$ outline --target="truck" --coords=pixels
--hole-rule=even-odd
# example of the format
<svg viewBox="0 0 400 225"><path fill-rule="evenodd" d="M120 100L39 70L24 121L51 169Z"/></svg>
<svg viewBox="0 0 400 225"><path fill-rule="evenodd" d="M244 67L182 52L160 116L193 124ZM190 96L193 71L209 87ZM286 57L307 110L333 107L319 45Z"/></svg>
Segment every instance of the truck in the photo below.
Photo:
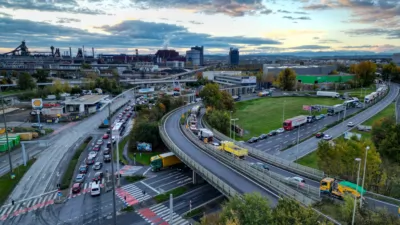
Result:
<svg viewBox="0 0 400 225"><path fill-rule="evenodd" d="M208 143L212 141L213 139L213 132L208 129L202 128L198 130L198 138L202 141L206 143Z"/></svg>
<svg viewBox="0 0 400 225"><path fill-rule="evenodd" d="M339 98L340 96L340 94L336 92L321 91L317 91L317 96L330 97L335 98Z"/></svg>
<svg viewBox="0 0 400 225"><path fill-rule="evenodd" d="M308 121L307 116L301 115L299 116L298 116L285 120L283 124L283 128L287 131L293 130L296 127L298 127L305 124Z"/></svg>
<svg viewBox="0 0 400 225"><path fill-rule="evenodd" d="M364 102L366 103L370 103L374 98L374 96L370 94L366 96L365 95Z"/></svg>
<svg viewBox="0 0 400 225"><path fill-rule="evenodd" d="M180 159L173 153L171 152L167 152L169 153L165 153L151 157L150 160L150 165L152 169L152 171L159 171L163 169L171 167L176 166L182 163Z"/></svg>
<svg viewBox="0 0 400 225"><path fill-rule="evenodd" d="M328 117L329 116L333 116L333 115L341 112L345 110L345 108L346 108L344 104L337 104L327 110Z"/></svg>
<svg viewBox="0 0 400 225"><path fill-rule="evenodd" d="M197 117L200 113L200 105L197 105L193 107L190 112L192 114L190 115L195 115Z"/></svg>
<svg viewBox="0 0 400 225"><path fill-rule="evenodd" d="M320 181L320 190L321 194L327 194L333 197L337 198L342 199L345 194L350 194L357 198L360 198L361 194L365 194L366 190L355 184L348 181L340 181L336 179L328 177L326 177Z"/></svg>
<svg viewBox="0 0 400 225"><path fill-rule="evenodd" d="M316 116L307 116L307 123L314 123L312 122L316 121Z"/></svg>
<svg viewBox="0 0 400 225"><path fill-rule="evenodd" d="M222 144L216 149L218 149L225 152L233 155L236 157L243 159L248 155L248 149L243 148L236 145L232 142L227 141L223 141L219 144Z"/></svg>

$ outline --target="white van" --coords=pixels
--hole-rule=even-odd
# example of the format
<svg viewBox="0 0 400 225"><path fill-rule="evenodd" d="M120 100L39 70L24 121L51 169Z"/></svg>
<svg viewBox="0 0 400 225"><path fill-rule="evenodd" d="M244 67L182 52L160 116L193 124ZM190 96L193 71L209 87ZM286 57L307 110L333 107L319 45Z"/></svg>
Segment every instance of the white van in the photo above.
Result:
<svg viewBox="0 0 400 225"><path fill-rule="evenodd" d="M100 181L98 185L96 182L92 182L91 185L91 194L92 196L96 196L101 194L100 183Z"/></svg>

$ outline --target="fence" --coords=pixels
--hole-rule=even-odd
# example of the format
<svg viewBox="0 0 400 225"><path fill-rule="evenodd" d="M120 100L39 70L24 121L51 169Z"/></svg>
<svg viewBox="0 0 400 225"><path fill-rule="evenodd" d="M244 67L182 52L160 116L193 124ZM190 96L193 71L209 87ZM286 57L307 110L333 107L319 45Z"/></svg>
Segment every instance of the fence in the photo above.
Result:
<svg viewBox="0 0 400 225"><path fill-rule="evenodd" d="M223 140L228 140L233 142L237 145L242 147L248 149L248 151L251 156L275 166L282 168L300 175L314 179L319 180L323 179L325 175L323 171L318 170L295 163L269 154L253 148L244 144L231 139L218 131L210 127L204 119L203 121L204 125L209 128L211 128L214 134L218 139Z"/></svg>

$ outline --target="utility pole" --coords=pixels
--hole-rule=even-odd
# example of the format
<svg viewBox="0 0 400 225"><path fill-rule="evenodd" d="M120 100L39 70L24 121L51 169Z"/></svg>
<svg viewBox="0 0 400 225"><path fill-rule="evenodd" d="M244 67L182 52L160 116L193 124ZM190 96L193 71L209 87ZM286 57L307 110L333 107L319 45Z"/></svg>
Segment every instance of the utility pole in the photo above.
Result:
<svg viewBox="0 0 400 225"><path fill-rule="evenodd" d="M232 139L232 111L230 111L230 125L229 129L230 137L228 138Z"/></svg>
<svg viewBox="0 0 400 225"><path fill-rule="evenodd" d="M297 154L299 151L299 137L300 129L300 125L298 128L297 142L296 148L297 150Z"/></svg>
<svg viewBox="0 0 400 225"><path fill-rule="evenodd" d="M3 120L5 128L6 139L7 145L8 156L10 169L10 178L11 176L11 175L13 171L12 167L12 163L10 149L9 142L8 131L6 119L5 111L4 107L5 109L4 97L2 97L2 104Z"/></svg>
<svg viewBox="0 0 400 225"><path fill-rule="evenodd" d="M284 100L283 104L283 108L282 119L282 124L285 120L285 106L286 100Z"/></svg>
<svg viewBox="0 0 400 225"><path fill-rule="evenodd" d="M170 210L169 215L170 213L169 218L170 216L169 220L169 224L172 224L173 222L173 194L170 194Z"/></svg>
<svg viewBox="0 0 400 225"><path fill-rule="evenodd" d="M362 189L365 187L364 186L365 179L366 173L366 169L367 159L368 151L370 148L368 145L365 150L365 156L364 165L364 169L362 183ZM360 206L361 209L363 202L363 191L364 190L361 190Z"/></svg>
<svg viewBox="0 0 400 225"><path fill-rule="evenodd" d="M113 217L114 225L117 225L117 221L116 216L117 218L116 211L116 202L115 183L115 175L114 168L113 155L113 149L112 136L111 119L112 121L111 114L111 103L113 102L109 102L108 106L109 116L108 115L110 133L111 139L110 152L111 160L111 164L112 182L112 186L113 204Z"/></svg>

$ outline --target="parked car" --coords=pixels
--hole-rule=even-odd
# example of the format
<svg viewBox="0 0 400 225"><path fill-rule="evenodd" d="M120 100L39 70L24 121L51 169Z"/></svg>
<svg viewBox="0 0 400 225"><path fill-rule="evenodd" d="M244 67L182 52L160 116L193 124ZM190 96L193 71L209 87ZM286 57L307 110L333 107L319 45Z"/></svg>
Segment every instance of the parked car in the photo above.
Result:
<svg viewBox="0 0 400 225"><path fill-rule="evenodd" d="M268 135L266 134L261 134L258 138L261 140L268 138Z"/></svg>
<svg viewBox="0 0 400 225"><path fill-rule="evenodd" d="M246 142L250 143L253 143L258 141L258 138L257 137L253 137L251 138Z"/></svg>
<svg viewBox="0 0 400 225"><path fill-rule="evenodd" d="M83 184L79 183L74 183L72 187L72 193L74 193L75 194L80 192L81 190L81 185Z"/></svg>
<svg viewBox="0 0 400 225"><path fill-rule="evenodd" d="M321 138L325 135L324 134L323 132L319 132L315 134L315 137L317 138Z"/></svg>
<svg viewBox="0 0 400 225"><path fill-rule="evenodd" d="M327 141L332 139L332 136L328 135L329 134L325 134L323 138L324 140L328 140Z"/></svg>
<svg viewBox="0 0 400 225"><path fill-rule="evenodd" d="M284 128L280 128L275 131L278 133L283 133L285 131Z"/></svg>
<svg viewBox="0 0 400 225"><path fill-rule="evenodd" d="M268 133L269 136L273 136L277 135L277 131L275 130L273 130Z"/></svg>

